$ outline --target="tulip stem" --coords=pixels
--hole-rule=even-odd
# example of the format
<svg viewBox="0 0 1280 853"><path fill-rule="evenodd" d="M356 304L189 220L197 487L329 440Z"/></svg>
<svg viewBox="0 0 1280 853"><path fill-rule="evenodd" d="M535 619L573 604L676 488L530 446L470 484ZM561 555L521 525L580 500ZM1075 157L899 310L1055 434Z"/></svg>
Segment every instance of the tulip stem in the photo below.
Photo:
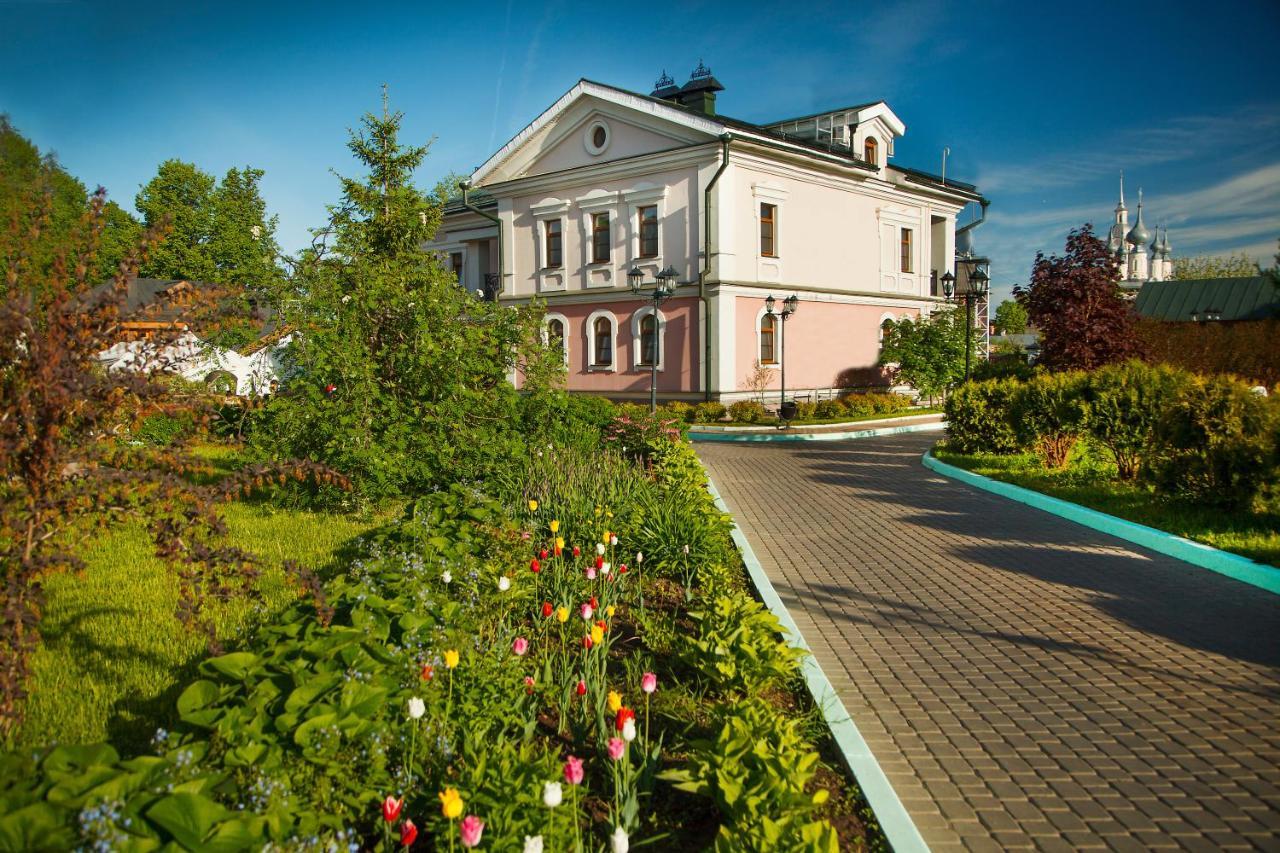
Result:
<svg viewBox="0 0 1280 853"><path fill-rule="evenodd" d="M577 785L571 783L572 805L573 818L575 831L575 849L576 853L581 853L582 849L580 831L580 825L577 803L577 798L576 793Z"/></svg>

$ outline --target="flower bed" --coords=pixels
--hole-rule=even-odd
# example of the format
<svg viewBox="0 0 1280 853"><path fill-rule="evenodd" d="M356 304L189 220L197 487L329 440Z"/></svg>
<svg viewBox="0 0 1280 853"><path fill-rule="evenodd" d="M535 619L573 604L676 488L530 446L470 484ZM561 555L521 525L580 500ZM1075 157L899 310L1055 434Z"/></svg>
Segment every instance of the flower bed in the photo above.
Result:
<svg viewBox="0 0 1280 853"><path fill-rule="evenodd" d="M780 638L778 622L748 595L724 517L715 509L690 446L669 431L626 427L614 433L614 449L552 450L532 454L518 487L525 496L514 510L460 485L411 503L403 519L368 536L363 556L254 634L236 652L207 660L176 702L181 724L156 734L152 753L123 757L109 745L65 746L0 758L0 849L153 848L169 843L183 849L486 849L511 850L626 849L643 841L661 849L827 850L884 843L858 821L867 815L848 779L819 763L820 721L799 694L795 655Z"/></svg>

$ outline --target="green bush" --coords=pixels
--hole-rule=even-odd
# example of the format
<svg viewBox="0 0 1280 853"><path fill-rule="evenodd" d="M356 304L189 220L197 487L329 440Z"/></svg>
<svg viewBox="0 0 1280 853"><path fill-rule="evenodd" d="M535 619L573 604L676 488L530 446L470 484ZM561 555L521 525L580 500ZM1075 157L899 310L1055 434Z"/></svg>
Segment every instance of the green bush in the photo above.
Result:
<svg viewBox="0 0 1280 853"><path fill-rule="evenodd" d="M195 418L190 412L181 412L176 414L160 413L146 416L133 432L133 438L151 446L169 446L191 435L195 429Z"/></svg>
<svg viewBox="0 0 1280 853"><path fill-rule="evenodd" d="M694 407L695 415L694 420L699 423L714 423L723 420L726 414L727 410L725 405L719 402L711 401L699 403Z"/></svg>
<svg viewBox="0 0 1280 853"><path fill-rule="evenodd" d="M821 419L830 419L844 417L846 413L844 406L837 400L821 400L816 402L815 407L815 417Z"/></svg>
<svg viewBox="0 0 1280 853"><path fill-rule="evenodd" d="M797 419L806 420L816 418L816 412L817 404L810 401L797 401Z"/></svg>
<svg viewBox="0 0 1280 853"><path fill-rule="evenodd" d="M1174 403L1165 409L1155 428L1152 443L1158 452L1148 460L1147 475L1158 493L1227 508L1250 509L1280 494L1280 406L1275 399L1254 394L1246 384L1228 376L1192 379Z"/></svg>
<svg viewBox="0 0 1280 853"><path fill-rule="evenodd" d="M855 418L867 417L876 413L875 403L868 394L855 393L843 397L838 400L843 415Z"/></svg>
<svg viewBox="0 0 1280 853"><path fill-rule="evenodd" d="M1022 446L1033 448L1046 468L1062 468L1067 464L1071 451L1079 437L1087 430L1089 407L1085 394L1086 374L1079 372L1041 373L1019 386L1012 397L1010 415L1015 435Z"/></svg>
<svg viewBox="0 0 1280 853"><path fill-rule="evenodd" d="M764 689L781 684L792 675L802 654L782 638L782 626L774 615L744 593L717 596L705 610L690 613L689 617L697 627L697 636L689 639L683 657L686 663L696 670L707 674L713 687L727 695L757 695Z"/></svg>
<svg viewBox="0 0 1280 853"><path fill-rule="evenodd" d="M1028 363L1024 355L1019 354L998 355L986 360L979 360L972 370L971 375L973 381L984 381L992 379L1012 378L1022 380L1030 379L1035 373L1035 367Z"/></svg>
<svg viewBox="0 0 1280 853"><path fill-rule="evenodd" d="M767 416L765 407L760 402L752 400L742 400L731 404L728 408L728 412L732 421L744 423L757 423L764 420Z"/></svg>
<svg viewBox="0 0 1280 853"><path fill-rule="evenodd" d="M870 403L874 414L895 414L908 410L911 405L911 400L904 395L891 393L871 393L865 395Z"/></svg>
<svg viewBox="0 0 1280 853"><path fill-rule="evenodd" d="M955 388L944 404L948 426L948 447L963 453L991 453L1006 454L1018 452L1021 448L1011 420L1011 407L1013 396L1021 386L1015 379L997 379L988 381L964 383Z"/></svg>
<svg viewBox="0 0 1280 853"><path fill-rule="evenodd" d="M680 401L670 401L662 406L661 409L669 417L674 418L683 423L691 423L694 418L694 406L688 403Z"/></svg>
<svg viewBox="0 0 1280 853"><path fill-rule="evenodd" d="M1111 454L1122 480L1135 480L1151 449L1157 425L1170 406L1174 405L1192 378L1190 374L1165 366L1153 367L1137 360L1099 368L1088 375L1085 389L1089 404L1089 431L1093 438Z"/></svg>
<svg viewBox="0 0 1280 853"><path fill-rule="evenodd" d="M757 698L737 703L730 707L719 733L712 739L695 742L687 766L660 775L681 789L712 798L724 817L714 844L714 851L811 851L815 853L834 853L839 850L839 840L830 825L815 819L814 810L828 799L824 788L811 795L806 790L820 756L806 748L798 723Z"/></svg>

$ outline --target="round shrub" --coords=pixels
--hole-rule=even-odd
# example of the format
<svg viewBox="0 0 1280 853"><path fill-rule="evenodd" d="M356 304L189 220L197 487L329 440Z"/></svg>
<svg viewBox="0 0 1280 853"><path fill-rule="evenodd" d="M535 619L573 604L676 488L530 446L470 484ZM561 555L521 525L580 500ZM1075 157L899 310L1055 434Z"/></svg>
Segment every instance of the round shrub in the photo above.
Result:
<svg viewBox="0 0 1280 853"><path fill-rule="evenodd" d="M797 419L811 419L815 417L816 409L816 403L809 401L797 401Z"/></svg>
<svg viewBox="0 0 1280 853"><path fill-rule="evenodd" d="M1015 434L1022 446L1034 448L1046 468L1062 468L1067 464L1071 451L1079 437L1087 428L1089 408L1085 393L1086 373L1071 371L1056 373L1042 373L1019 386L1011 401L1011 420Z"/></svg>
<svg viewBox="0 0 1280 853"><path fill-rule="evenodd" d="M948 446L961 453L984 453L1009 454L1017 452L1021 448L1010 417L1011 400L1021 384L1013 379L998 379L981 382L971 382L958 386L946 400L945 411L948 424Z"/></svg>
<svg viewBox="0 0 1280 853"><path fill-rule="evenodd" d="M676 419L684 423L692 422L694 415L694 406L681 401L672 401L667 403L662 407L662 411L668 416Z"/></svg>
<svg viewBox="0 0 1280 853"><path fill-rule="evenodd" d="M876 413L875 402L870 398L874 395L862 394L851 394L838 399L844 415L856 418L869 416Z"/></svg>
<svg viewBox="0 0 1280 853"><path fill-rule="evenodd" d="M894 414L907 410L911 404L910 399L903 395L891 393L873 393L866 396L875 414Z"/></svg>
<svg viewBox="0 0 1280 853"><path fill-rule="evenodd" d="M727 411L725 404L713 401L708 401L697 404L694 408L694 421L701 423L713 423L723 420Z"/></svg>
<svg viewBox="0 0 1280 853"><path fill-rule="evenodd" d="M1136 480L1144 459L1149 455L1156 427L1166 411L1177 401L1192 379L1191 374L1166 366L1152 366L1136 360L1097 369L1088 375L1085 388L1090 407L1089 431L1093 438L1109 452L1117 467L1119 477L1124 480Z"/></svg>
<svg viewBox="0 0 1280 853"><path fill-rule="evenodd" d="M844 406L837 400L821 400L816 403L814 417L821 419L827 419L844 417L846 412Z"/></svg>
<svg viewBox="0 0 1280 853"><path fill-rule="evenodd" d="M743 400L731 404L728 409L731 420L744 423L756 423L765 419L766 411L762 403L752 400Z"/></svg>
<svg viewBox="0 0 1280 853"><path fill-rule="evenodd" d="M1226 508L1249 509L1280 491L1280 404L1274 399L1255 394L1248 385L1228 376L1204 377L1191 380L1176 400L1163 411L1154 431L1151 445L1159 450L1146 464L1147 476L1159 493Z"/></svg>

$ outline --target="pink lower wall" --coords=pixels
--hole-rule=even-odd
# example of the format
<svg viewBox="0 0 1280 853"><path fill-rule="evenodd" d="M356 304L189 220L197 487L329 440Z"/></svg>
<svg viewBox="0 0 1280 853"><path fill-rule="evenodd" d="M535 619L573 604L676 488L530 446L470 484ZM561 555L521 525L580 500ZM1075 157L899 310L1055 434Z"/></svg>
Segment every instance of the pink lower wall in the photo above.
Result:
<svg viewBox="0 0 1280 853"><path fill-rule="evenodd" d="M650 386L650 368L633 367L639 342L632 336L632 315L636 311L651 304L650 300L621 299L607 303L559 304L553 301L547 306L550 312L562 314L568 319L567 337L569 353L567 384L568 390L601 393L647 393ZM657 375L658 393L696 392L700 390L699 363L699 303L697 297L679 297L664 302L659 310L665 320L665 330L662 340L664 350L662 366ZM615 371L589 370L586 325L589 314L602 309L612 311L617 324Z"/></svg>
<svg viewBox="0 0 1280 853"><path fill-rule="evenodd" d="M879 328L883 315L891 314L896 318L919 316L918 309L890 308L879 306L800 301L797 312L785 323L786 382L788 388L852 387L883 383L882 372L876 363L879 356ZM758 355L756 321L766 301L758 298L737 297L735 308L737 390L749 390L748 379L753 372ZM768 388L780 388L780 371L775 367Z"/></svg>

